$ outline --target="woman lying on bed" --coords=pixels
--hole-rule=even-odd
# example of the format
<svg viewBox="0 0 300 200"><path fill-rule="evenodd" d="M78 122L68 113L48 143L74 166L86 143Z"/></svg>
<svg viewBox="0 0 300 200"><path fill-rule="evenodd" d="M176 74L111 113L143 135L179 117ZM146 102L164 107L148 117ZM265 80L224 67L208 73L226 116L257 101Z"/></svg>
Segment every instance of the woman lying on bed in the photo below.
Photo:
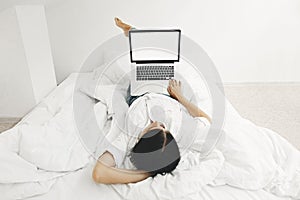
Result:
<svg viewBox="0 0 300 200"><path fill-rule="evenodd" d="M177 102L184 106L188 112L184 118L188 120L182 120L182 125L184 132L175 133L174 137L161 122L156 121L151 123L137 136L138 140L137 142L130 152L130 160L137 170L132 170L122 169L115 167L123 161L124 157L121 152L115 149L109 149L99 157L93 172L93 178L95 182L108 184L127 183L133 183L141 181L149 177L153 177L159 174L171 173L177 166L180 160L180 152L175 138L183 136L191 139L192 131L196 130L191 127L208 126L211 120L210 117L199 108L190 102L182 95L181 88L181 82L176 80L170 80L169 82L168 91L171 97L177 100ZM166 95L161 95L161 98L166 98Z"/></svg>
<svg viewBox="0 0 300 200"><path fill-rule="evenodd" d="M127 183L133 183L141 181L149 177L153 177L159 174L171 173L177 166L180 160L180 150L176 141L176 137L180 137L183 136L187 138L191 138L191 132L196 130L192 127L204 126L209 125L211 121L210 117L199 108L190 102L182 95L181 88L181 82L176 80L169 80L168 92L170 97L176 100L186 108L187 112L184 118L182 125L184 132L180 131L172 135L167 129L163 123L155 121L151 121L137 137L138 139L135 145L131 150L130 155L130 160L136 169L136 170L121 169L117 167L123 161L124 157L120 151L115 148L107 149L99 158L93 171L93 178L96 183L114 184ZM131 26L125 24L117 18L115 18L116 24L123 29L126 36L127 36ZM137 99L137 97L128 99L128 104L131 105L133 101ZM161 98L166 98L166 95L161 95Z"/></svg>

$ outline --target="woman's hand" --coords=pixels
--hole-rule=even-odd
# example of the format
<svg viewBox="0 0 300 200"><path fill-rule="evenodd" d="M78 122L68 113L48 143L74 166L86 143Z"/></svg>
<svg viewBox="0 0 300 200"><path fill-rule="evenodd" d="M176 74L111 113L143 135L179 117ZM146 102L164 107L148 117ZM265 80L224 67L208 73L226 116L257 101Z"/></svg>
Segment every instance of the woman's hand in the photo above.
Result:
<svg viewBox="0 0 300 200"><path fill-rule="evenodd" d="M173 80L173 79L169 81L169 85L167 89L171 97L175 99L180 103L187 109L191 116L196 117L204 117L210 122L211 122L211 118L203 111L191 102L186 99L182 94L181 89L181 82L176 80Z"/></svg>
<svg viewBox="0 0 300 200"><path fill-rule="evenodd" d="M177 80L172 79L170 80L169 81L169 85L167 89L167 90L171 97L177 100L178 101L180 101L178 100L184 96L182 96L181 85L181 81L177 81Z"/></svg>

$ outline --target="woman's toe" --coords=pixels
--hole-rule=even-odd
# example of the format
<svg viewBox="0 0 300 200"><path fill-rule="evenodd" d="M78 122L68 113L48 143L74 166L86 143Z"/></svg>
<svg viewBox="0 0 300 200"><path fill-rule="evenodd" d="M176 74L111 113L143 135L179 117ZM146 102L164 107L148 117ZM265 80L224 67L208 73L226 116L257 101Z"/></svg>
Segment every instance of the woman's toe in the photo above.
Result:
<svg viewBox="0 0 300 200"><path fill-rule="evenodd" d="M114 19L116 23L120 23L120 19L116 17Z"/></svg>

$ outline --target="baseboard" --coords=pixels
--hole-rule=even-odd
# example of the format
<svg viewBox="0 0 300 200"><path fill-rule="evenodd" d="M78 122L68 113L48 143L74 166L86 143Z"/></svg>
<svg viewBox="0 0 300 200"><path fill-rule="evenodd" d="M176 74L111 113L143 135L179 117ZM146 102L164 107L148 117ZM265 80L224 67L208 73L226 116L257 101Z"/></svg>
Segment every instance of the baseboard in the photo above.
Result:
<svg viewBox="0 0 300 200"><path fill-rule="evenodd" d="M274 85L291 86L300 86L300 82L223 82L223 85L226 86L253 86L251 85L255 86L264 85L266 86L270 85L270 86Z"/></svg>

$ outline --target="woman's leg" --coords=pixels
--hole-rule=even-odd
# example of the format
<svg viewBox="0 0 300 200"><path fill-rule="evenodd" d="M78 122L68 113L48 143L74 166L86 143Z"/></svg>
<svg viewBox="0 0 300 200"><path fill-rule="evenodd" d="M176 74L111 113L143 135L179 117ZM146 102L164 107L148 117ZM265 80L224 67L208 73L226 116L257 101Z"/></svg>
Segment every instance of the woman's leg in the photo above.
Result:
<svg viewBox="0 0 300 200"><path fill-rule="evenodd" d="M138 98L144 95L136 96L131 96L131 86L129 85L127 92L126 101L129 107L137 98Z"/></svg>
<svg viewBox="0 0 300 200"><path fill-rule="evenodd" d="M117 26L123 30L126 37L127 35L128 37L129 30L133 28L133 27L121 21L119 18L115 17L114 19Z"/></svg>
<svg viewBox="0 0 300 200"><path fill-rule="evenodd" d="M148 92L145 93L141 95L135 96L131 96L131 87L130 84L127 90L127 95L125 99L128 105L128 106L132 106L131 105L134 101L140 97L141 97L148 93Z"/></svg>

